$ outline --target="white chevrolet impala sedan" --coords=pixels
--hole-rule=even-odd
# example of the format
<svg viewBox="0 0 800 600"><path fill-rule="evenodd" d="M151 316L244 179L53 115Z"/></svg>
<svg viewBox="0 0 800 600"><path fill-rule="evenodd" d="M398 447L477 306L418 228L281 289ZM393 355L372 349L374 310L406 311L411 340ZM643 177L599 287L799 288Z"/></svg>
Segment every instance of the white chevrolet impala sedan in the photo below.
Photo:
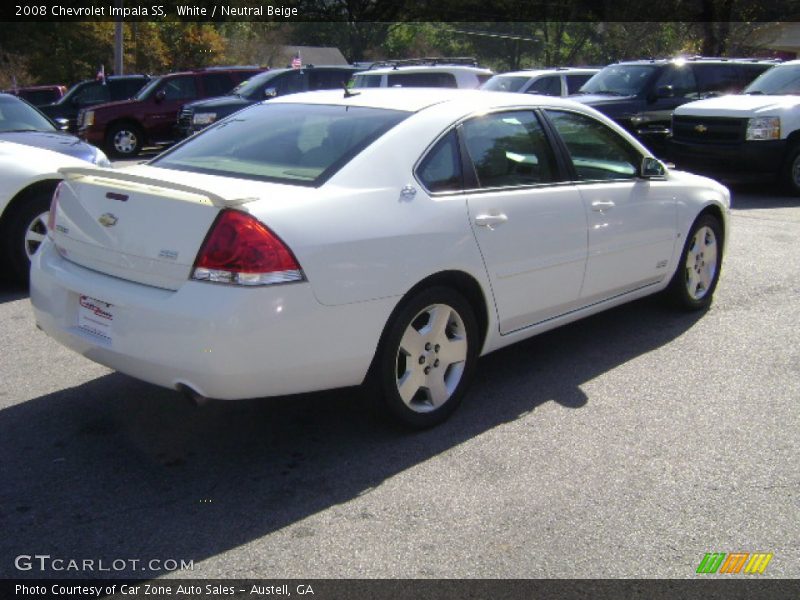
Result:
<svg viewBox="0 0 800 600"><path fill-rule="evenodd" d="M667 169L621 128L589 107L558 98L459 90L367 89L360 92L329 91L288 96L243 110L146 164L125 169L65 168L51 204L48 238L33 258L30 293L38 325L56 340L93 360L140 379L203 398L234 399L280 395L362 384L378 409L412 427L429 427L447 418L461 401L483 354L616 305L660 291L688 310L706 308L710 303L720 274L730 205L728 190L712 180Z"/></svg>

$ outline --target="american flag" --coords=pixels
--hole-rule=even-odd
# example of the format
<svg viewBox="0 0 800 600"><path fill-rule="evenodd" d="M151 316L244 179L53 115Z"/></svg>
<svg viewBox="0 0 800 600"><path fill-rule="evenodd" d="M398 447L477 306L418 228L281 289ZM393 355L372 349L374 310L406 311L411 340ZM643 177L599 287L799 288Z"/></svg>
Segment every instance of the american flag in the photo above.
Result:
<svg viewBox="0 0 800 600"><path fill-rule="evenodd" d="M102 63L96 75L96 79L97 81L101 81L104 86L106 83L106 78L105 73L104 66Z"/></svg>
<svg viewBox="0 0 800 600"><path fill-rule="evenodd" d="M302 61L301 56L299 51L298 51L295 56L292 60L291 63L291 67L297 69L301 68L302 66Z"/></svg>

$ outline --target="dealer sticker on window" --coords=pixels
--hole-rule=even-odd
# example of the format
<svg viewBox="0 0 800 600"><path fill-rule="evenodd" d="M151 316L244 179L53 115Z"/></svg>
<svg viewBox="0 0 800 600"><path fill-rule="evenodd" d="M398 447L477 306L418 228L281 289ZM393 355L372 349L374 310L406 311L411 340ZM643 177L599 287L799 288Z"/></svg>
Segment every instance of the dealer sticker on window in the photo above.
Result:
<svg viewBox="0 0 800 600"><path fill-rule="evenodd" d="M78 317L78 327L83 330L106 339L108 341L112 341L112 326L114 318L114 306L108 303L86 296L79 296Z"/></svg>

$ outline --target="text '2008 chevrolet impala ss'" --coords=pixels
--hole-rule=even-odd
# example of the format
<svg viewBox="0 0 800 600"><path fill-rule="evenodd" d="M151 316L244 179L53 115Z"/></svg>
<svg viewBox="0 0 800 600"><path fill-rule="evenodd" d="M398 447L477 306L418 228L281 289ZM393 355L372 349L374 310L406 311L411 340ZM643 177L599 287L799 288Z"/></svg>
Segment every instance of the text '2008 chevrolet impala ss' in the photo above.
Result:
<svg viewBox="0 0 800 600"><path fill-rule="evenodd" d="M729 211L729 191L711 179L667 170L625 131L589 107L558 98L453 90L388 89L300 94L272 100L237 113L146 164L118 171L98 168L62 168L64 179L52 201L49 238L33 260L31 296L39 326L56 340L98 362L155 384L220 399L272 396L365 383L378 408L414 428L435 425L451 414L465 393L479 356L549 329L636 298L663 291L687 309L702 309L710 304L720 272Z"/></svg>

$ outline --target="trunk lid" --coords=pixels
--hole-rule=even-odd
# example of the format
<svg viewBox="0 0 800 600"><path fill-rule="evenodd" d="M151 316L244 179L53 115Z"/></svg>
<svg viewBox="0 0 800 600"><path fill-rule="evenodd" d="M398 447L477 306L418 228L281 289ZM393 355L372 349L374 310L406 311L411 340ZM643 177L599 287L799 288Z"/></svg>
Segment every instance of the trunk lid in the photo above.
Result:
<svg viewBox="0 0 800 600"><path fill-rule="evenodd" d="M214 220L221 209L227 207L240 207L256 198L226 198L216 193L180 182L158 179L130 172L90 168L65 168L60 170L65 179L60 189L53 238L61 254L70 261L93 270L134 282L175 290L188 280L198 252Z"/></svg>

